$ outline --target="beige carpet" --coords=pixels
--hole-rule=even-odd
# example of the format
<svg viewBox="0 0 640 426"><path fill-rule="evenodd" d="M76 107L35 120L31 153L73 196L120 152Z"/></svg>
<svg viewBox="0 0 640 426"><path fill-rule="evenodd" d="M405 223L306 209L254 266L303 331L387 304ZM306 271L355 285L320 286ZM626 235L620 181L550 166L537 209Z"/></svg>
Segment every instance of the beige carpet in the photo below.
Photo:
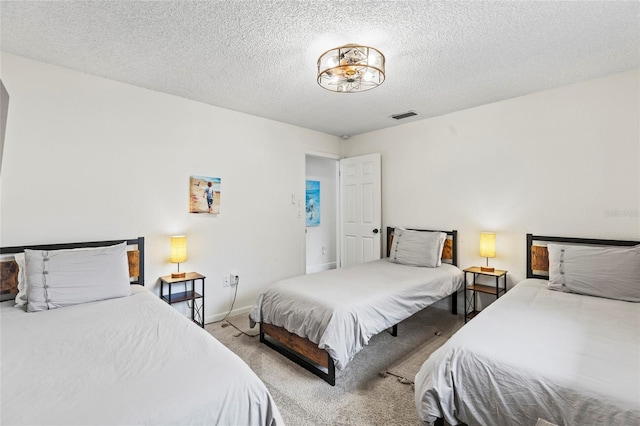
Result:
<svg viewBox="0 0 640 426"><path fill-rule="evenodd" d="M434 328L434 334L420 345L409 353L399 359L387 368L387 373L402 379L414 383L414 379L419 370L426 359L428 354L430 354L444 344L464 323L464 318L459 316L457 317L451 315L447 316L443 316L436 312L437 315L430 315L431 318L425 320L430 320L438 326ZM433 312L425 312L428 314Z"/></svg>
<svg viewBox="0 0 640 426"><path fill-rule="evenodd" d="M246 313L227 318L225 321L235 328L239 331L249 336L255 336L259 335L259 325L257 325L253 328L250 328L249 315L250 314Z"/></svg>
<svg viewBox="0 0 640 426"><path fill-rule="evenodd" d="M287 425L317 425L366 426L379 425L416 426L420 424L415 407L413 387L411 383L416 371L428 356L461 321L447 311L434 308L427 308L399 324L397 338L385 331L372 338L368 346L358 353L344 370L336 372L336 386L332 386L260 342L258 337L246 335L234 326L221 326L227 322L208 324L206 330L241 357L263 381L271 393ZM239 324L244 328L244 321L241 317ZM409 376L407 381L398 377Z"/></svg>

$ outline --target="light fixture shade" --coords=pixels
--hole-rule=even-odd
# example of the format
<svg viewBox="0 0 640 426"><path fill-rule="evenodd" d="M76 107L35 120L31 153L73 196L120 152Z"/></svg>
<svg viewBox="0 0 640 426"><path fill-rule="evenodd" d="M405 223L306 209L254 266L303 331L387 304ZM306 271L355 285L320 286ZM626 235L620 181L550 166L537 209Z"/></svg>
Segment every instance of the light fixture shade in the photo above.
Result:
<svg viewBox="0 0 640 426"><path fill-rule="evenodd" d="M487 258L493 258L496 256L495 233L485 232L480 233L480 256Z"/></svg>
<svg viewBox="0 0 640 426"><path fill-rule="evenodd" d="M374 48L355 44L348 44L328 51L321 55L317 63L318 67L317 80L319 85L328 90L345 93L365 91L379 86L385 79L385 57L380 51Z"/></svg>
<svg viewBox="0 0 640 426"><path fill-rule="evenodd" d="M170 263L181 263L187 261L187 247L186 236L171 236L171 244Z"/></svg>

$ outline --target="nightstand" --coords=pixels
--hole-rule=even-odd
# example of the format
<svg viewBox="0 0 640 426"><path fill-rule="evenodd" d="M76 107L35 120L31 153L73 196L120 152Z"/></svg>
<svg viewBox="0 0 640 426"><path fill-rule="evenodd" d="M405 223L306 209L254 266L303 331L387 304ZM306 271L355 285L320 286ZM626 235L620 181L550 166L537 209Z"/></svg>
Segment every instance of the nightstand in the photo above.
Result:
<svg viewBox="0 0 640 426"><path fill-rule="evenodd" d="M189 272L182 278L172 278L171 275L160 277L161 284L160 295L161 299L171 305L175 303L186 302L190 305L191 311L191 319L197 324L204 328L204 312L205 276L195 272ZM173 292L172 287L176 285L180 287L181 292ZM196 290L196 283L200 284L200 294ZM165 295L164 285L168 286L168 291Z"/></svg>
<svg viewBox="0 0 640 426"><path fill-rule="evenodd" d="M477 292L488 294L495 295L497 299L507 291L507 272L509 271L496 269L492 272L484 271L479 267L474 266L463 270L464 274L465 288L465 323L469 320L476 316L479 312L477 309ZM476 280L478 276L486 276L495 278L495 287L490 285L476 284ZM469 274L473 274L473 281L468 284L467 275ZM503 280L503 287L498 286L501 277Z"/></svg>

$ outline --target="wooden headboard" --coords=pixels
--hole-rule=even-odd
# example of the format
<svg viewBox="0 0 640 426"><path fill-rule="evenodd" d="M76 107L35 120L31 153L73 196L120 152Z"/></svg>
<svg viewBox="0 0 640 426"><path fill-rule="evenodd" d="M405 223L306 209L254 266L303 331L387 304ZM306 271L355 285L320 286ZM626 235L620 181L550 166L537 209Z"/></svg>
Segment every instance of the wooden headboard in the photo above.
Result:
<svg viewBox="0 0 640 426"><path fill-rule="evenodd" d="M581 245L606 246L632 246L640 244L640 241L597 239L577 238L569 237L543 236L527 234L527 250L526 254L527 262L527 278L549 279L549 261L548 257L547 242L555 243Z"/></svg>
<svg viewBox="0 0 640 426"><path fill-rule="evenodd" d="M447 231L437 231L422 229L409 229L411 230L427 232L444 232L448 235L444 245L442 256L442 261L448 261L453 265L457 266L457 230ZM386 257L390 257L389 256L393 239L393 235L394 227L387 227L387 240Z"/></svg>
<svg viewBox="0 0 640 426"><path fill-rule="evenodd" d="M24 251L25 249L44 250L55 250L107 246L119 244L125 241L130 248L127 252L129 265L129 274L132 279L131 284L137 284L144 285L144 237L139 237L134 239L105 241L53 244L26 246L4 247L0 248L0 254L4 259L0 259L0 301L10 300L16 296L18 292L18 266L11 256Z"/></svg>

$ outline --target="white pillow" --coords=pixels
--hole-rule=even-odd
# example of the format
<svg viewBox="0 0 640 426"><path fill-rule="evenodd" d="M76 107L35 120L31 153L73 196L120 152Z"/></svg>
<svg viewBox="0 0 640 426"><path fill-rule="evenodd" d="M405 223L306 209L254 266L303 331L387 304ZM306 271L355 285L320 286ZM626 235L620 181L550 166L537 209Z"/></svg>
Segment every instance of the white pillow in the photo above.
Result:
<svg viewBox="0 0 640 426"><path fill-rule="evenodd" d="M640 302L640 245L629 247L601 247L570 245L548 244L549 260L549 289L582 294L625 301Z"/></svg>
<svg viewBox="0 0 640 426"><path fill-rule="evenodd" d="M438 253L438 259L437 266L441 266L442 264L442 255L445 242L447 238L447 234L443 232L441 232L439 248Z"/></svg>
<svg viewBox="0 0 640 426"><path fill-rule="evenodd" d="M21 252L14 255L14 259L18 266L18 292L15 299L15 307L21 307L26 309L27 299L27 293L25 273L26 269L25 260L25 253Z"/></svg>
<svg viewBox="0 0 640 426"><path fill-rule="evenodd" d="M407 230L403 228L397 227L394 231L393 239L389 257L389 261L402 264L414 266L437 267L441 261L441 254L444 244L443 238L446 238L446 233L425 231L417 231Z"/></svg>
<svg viewBox="0 0 640 426"><path fill-rule="evenodd" d="M130 285L126 247L126 242L112 246L96 248L62 250L25 250L27 291L28 296L27 311L32 312L49 309L53 309L88 302L127 296L130 290Z"/></svg>

